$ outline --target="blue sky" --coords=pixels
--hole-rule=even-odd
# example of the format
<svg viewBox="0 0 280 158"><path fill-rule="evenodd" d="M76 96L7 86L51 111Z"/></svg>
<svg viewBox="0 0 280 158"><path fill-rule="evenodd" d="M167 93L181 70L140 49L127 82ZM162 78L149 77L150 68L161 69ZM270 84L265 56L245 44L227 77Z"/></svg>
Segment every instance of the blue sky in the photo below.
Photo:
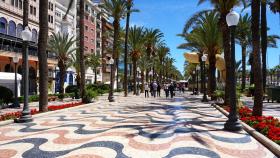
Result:
<svg viewBox="0 0 280 158"><path fill-rule="evenodd" d="M171 50L171 56L176 59L176 65L181 72L183 72L184 57L183 56L184 50L177 49L178 45L184 42L184 40L175 34L181 33L184 25L187 19L192 16L196 12L205 9L209 9L213 6L207 3L197 6L197 0L134 0L135 7L141 11L138 13L133 13L131 16L131 25L144 26L150 28L157 28L161 30L164 34L166 43ZM280 35L280 28L279 15L274 15L268 11L268 26L271 28L268 34L275 34ZM277 49L268 49L268 67L273 67L279 63L280 48ZM238 61L241 57L241 53L240 46L236 45L236 58ZM234 10L238 11L241 9L237 8ZM250 8L245 11L250 12ZM280 47L280 44L277 45Z"/></svg>

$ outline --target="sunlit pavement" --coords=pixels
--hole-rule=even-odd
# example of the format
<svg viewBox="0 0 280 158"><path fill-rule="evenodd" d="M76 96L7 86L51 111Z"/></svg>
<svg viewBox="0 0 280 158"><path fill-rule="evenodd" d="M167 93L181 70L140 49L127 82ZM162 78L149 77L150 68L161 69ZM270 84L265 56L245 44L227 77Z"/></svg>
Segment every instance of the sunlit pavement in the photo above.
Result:
<svg viewBox="0 0 280 158"><path fill-rule="evenodd" d="M78 158L85 157L100 158L104 157L135 158L167 158L171 157L198 158L206 157L217 158L277 158L269 151L244 131L237 133L232 133L224 131L223 126L227 118L220 113L208 104L201 103L199 98L186 94L182 95L177 94L175 99L159 99L130 96L128 98L120 97L116 98L116 102L109 104L106 100L106 96L102 97L98 105L94 104L79 108L70 109L66 112L62 112L48 115L40 118L36 118L34 122L25 124L13 124L0 127L0 158L16 157L36 158L55 157Z"/></svg>

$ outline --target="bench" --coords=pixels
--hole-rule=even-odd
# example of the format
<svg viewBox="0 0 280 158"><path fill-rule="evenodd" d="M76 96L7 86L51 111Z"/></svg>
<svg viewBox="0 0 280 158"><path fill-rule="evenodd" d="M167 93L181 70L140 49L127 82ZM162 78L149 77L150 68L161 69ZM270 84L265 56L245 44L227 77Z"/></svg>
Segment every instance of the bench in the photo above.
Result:
<svg viewBox="0 0 280 158"><path fill-rule="evenodd" d="M271 99L272 103L275 101L280 102L280 87L279 86L277 87L268 87L267 90L267 101L269 102Z"/></svg>

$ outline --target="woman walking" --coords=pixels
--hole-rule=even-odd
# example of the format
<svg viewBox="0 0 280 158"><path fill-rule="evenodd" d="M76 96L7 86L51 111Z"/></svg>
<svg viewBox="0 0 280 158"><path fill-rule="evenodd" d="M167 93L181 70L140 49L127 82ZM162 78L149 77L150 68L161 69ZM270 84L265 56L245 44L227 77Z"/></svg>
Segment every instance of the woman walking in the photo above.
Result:
<svg viewBox="0 0 280 158"><path fill-rule="evenodd" d="M145 98L149 98L149 91L150 87L148 83L145 83L145 88L144 86L145 90Z"/></svg>

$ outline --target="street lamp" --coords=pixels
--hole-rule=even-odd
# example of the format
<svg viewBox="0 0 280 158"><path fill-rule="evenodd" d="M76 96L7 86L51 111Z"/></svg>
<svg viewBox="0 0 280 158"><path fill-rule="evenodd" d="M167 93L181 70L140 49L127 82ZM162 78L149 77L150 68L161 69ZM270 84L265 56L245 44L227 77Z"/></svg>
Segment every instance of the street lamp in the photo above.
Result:
<svg viewBox="0 0 280 158"><path fill-rule="evenodd" d="M195 75L195 71L192 72L193 76L193 87L192 85L193 89L193 94L191 95L195 95L195 81L196 83L195 78L196 78Z"/></svg>
<svg viewBox="0 0 280 158"><path fill-rule="evenodd" d="M228 25L230 29L231 43L231 59L229 64L232 66L228 73L228 74L230 77L229 91L232 92L229 94L230 100L230 110L228 118L224 126L224 129L230 131L238 131L242 129L242 127L238 118L237 114L236 101L237 103L236 92L236 84L235 65L235 30L237 25L239 21L240 16L239 14L232 10L226 17L226 20Z"/></svg>
<svg viewBox="0 0 280 158"><path fill-rule="evenodd" d="M137 67L137 91L136 95L139 96L140 95L139 88L139 84L140 76L139 75L141 71L139 67Z"/></svg>
<svg viewBox="0 0 280 158"><path fill-rule="evenodd" d="M19 58L16 54L13 58L13 62L15 67L14 69L15 69L14 73L15 71L15 81L14 85L15 83L14 92L15 99L14 101L13 108L20 108L20 106L18 100L18 91L17 76L17 65L19 61Z"/></svg>
<svg viewBox="0 0 280 158"><path fill-rule="evenodd" d="M202 71L201 69L202 73L202 81L203 85L202 83L203 88L202 86L203 92L203 97L202 102L208 102L208 100L206 94L206 87L205 72L206 74L205 67L205 63L207 59L207 57L204 53L202 57L201 56L202 64Z"/></svg>
<svg viewBox="0 0 280 158"><path fill-rule="evenodd" d="M200 68L198 64L196 67L196 74L197 80L196 78L197 82L196 80L197 83L197 87L196 92L197 96L199 93L199 72Z"/></svg>
<svg viewBox="0 0 280 158"><path fill-rule="evenodd" d="M112 71L113 71L113 68L114 60L111 56L111 60L110 58L109 63L111 68L110 79L110 89L108 98L109 102L114 102L115 100L114 99L113 92L114 86L113 79L113 75L114 75Z"/></svg>
<svg viewBox="0 0 280 158"><path fill-rule="evenodd" d="M23 51L23 77L24 101L23 109L22 114L20 118L15 120L15 122L20 123L24 123L33 121L30 111L28 103L29 82L28 77L29 79L29 74L28 57L28 42L31 41L32 41L32 34L28 26L26 26L24 30L25 31L22 31L23 48L25 48Z"/></svg>

